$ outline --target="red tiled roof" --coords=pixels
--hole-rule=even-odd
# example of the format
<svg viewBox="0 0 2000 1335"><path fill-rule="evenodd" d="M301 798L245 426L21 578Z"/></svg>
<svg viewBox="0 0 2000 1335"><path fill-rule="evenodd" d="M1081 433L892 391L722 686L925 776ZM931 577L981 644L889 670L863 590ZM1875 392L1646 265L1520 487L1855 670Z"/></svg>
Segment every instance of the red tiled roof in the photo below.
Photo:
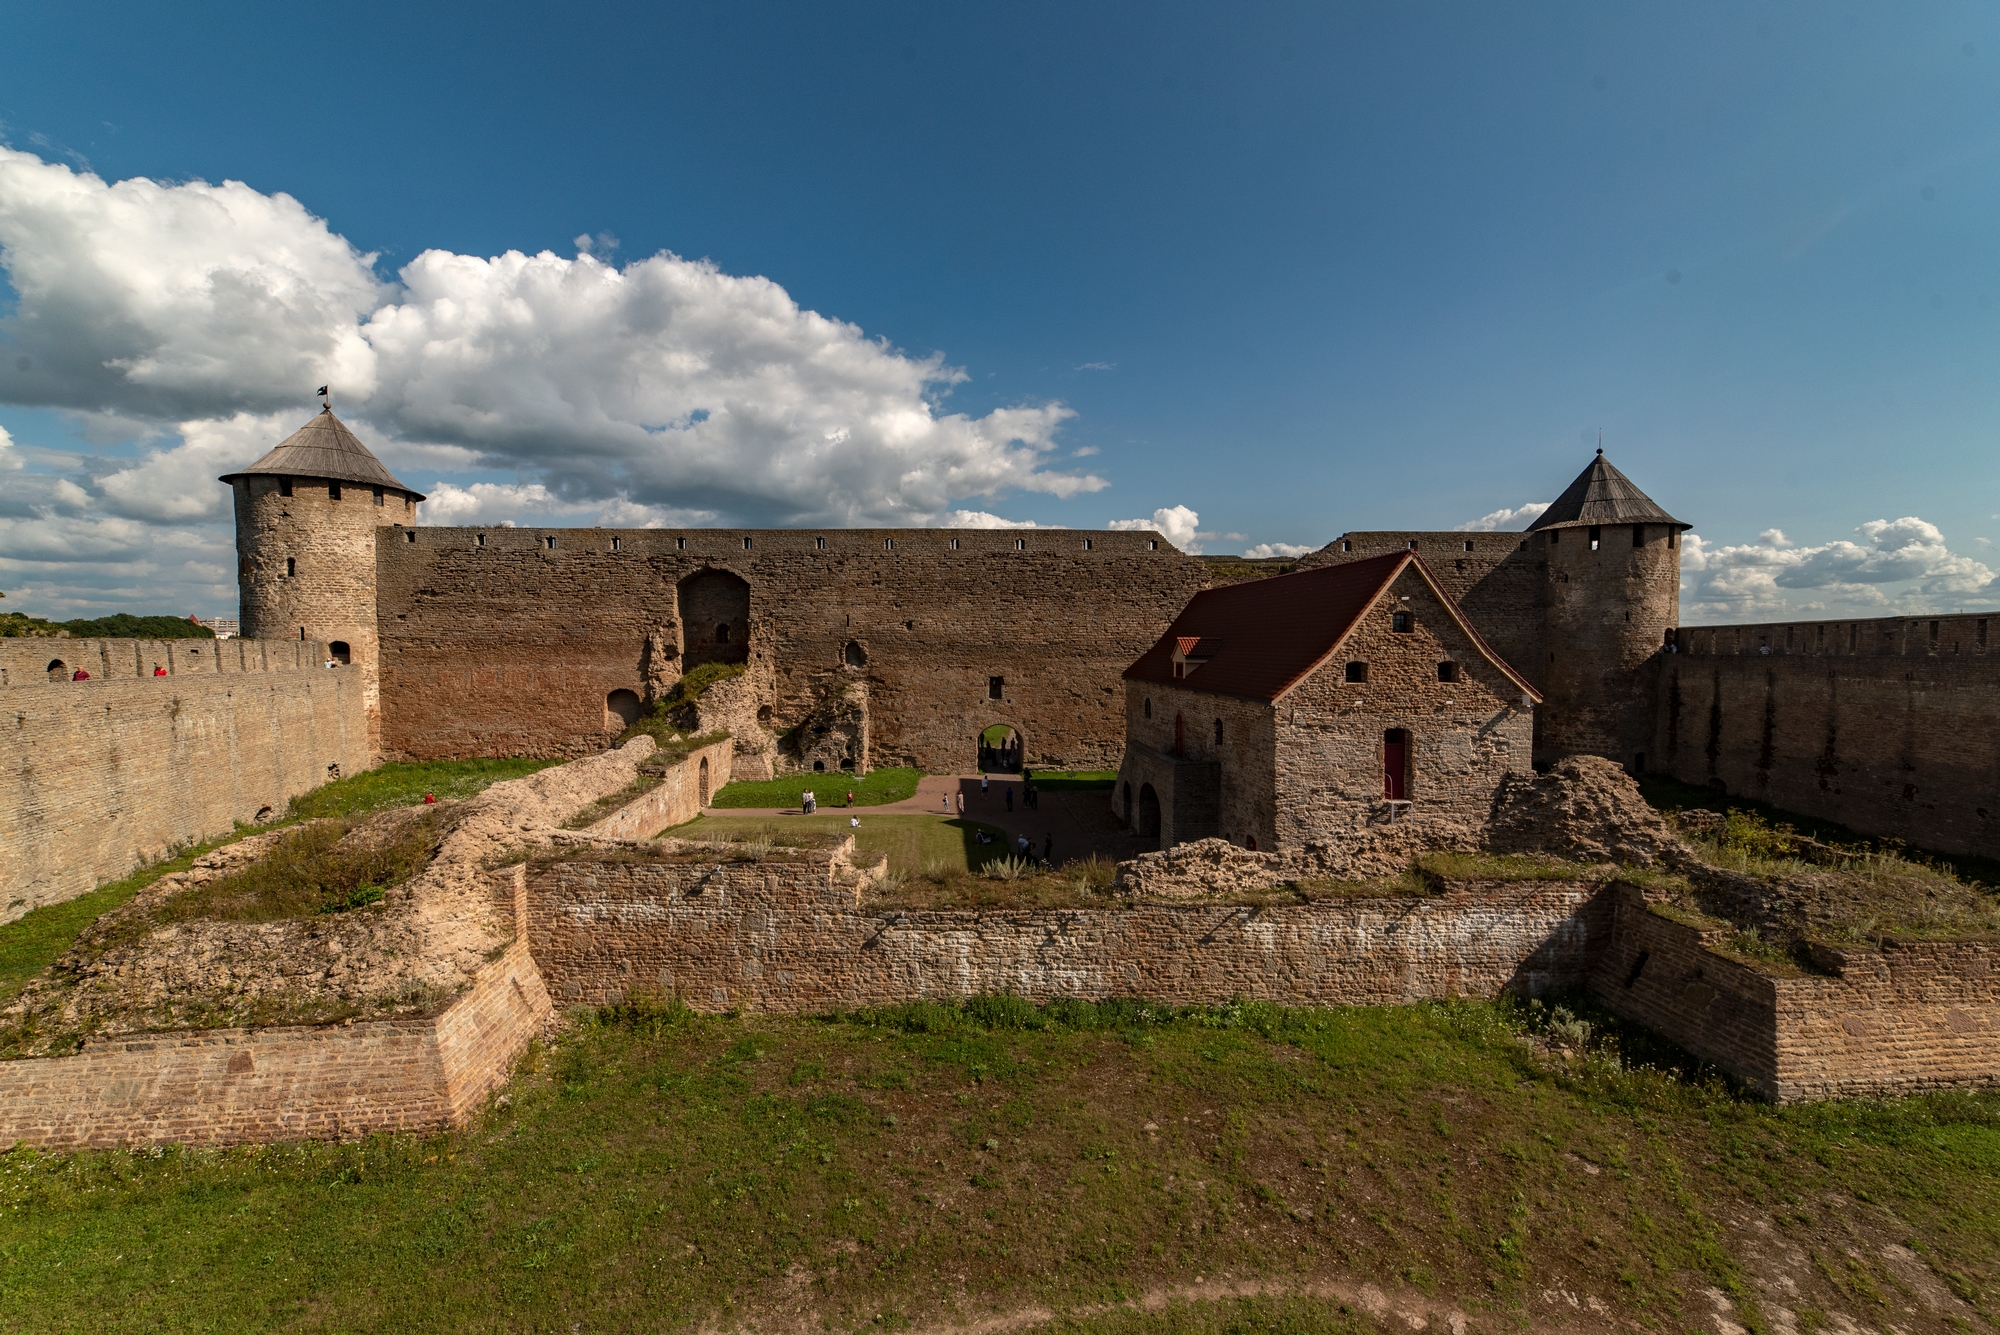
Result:
<svg viewBox="0 0 2000 1335"><path fill-rule="evenodd" d="M1486 644L1414 552L1400 552L1210 589L1195 595L1156 644L1125 670L1124 679L1157 682L1206 692L1269 701L1279 697L1326 658L1406 566L1414 565L1481 652L1524 690L1533 689ZM1213 652L1209 660L1180 679L1172 676L1175 649L1192 641Z"/></svg>

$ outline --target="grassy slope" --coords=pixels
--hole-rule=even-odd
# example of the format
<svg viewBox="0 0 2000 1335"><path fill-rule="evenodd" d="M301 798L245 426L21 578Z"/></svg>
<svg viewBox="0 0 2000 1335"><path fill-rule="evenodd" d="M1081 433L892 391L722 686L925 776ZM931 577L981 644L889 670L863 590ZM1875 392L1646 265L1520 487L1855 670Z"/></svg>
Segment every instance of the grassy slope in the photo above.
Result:
<svg viewBox="0 0 2000 1335"><path fill-rule="evenodd" d="M728 783L715 794L712 805L719 808L775 808L800 806L804 790L815 791L821 809L842 805L849 790L854 791L856 806L874 806L906 800L914 794L923 771L906 768L876 769L859 778L849 773L794 773L767 781L743 781Z"/></svg>
<svg viewBox="0 0 2000 1335"><path fill-rule="evenodd" d="M1437 1316L1456 1304L1486 1331L1550 1316L1545 1290L1601 1300L1612 1317L1668 1329L1709 1325L1709 1287L1735 1294L1752 1329L1771 1329L1747 1290L1746 1237L1770 1256L1796 1246L1799 1330L1835 1311L1924 1330L1883 1247L1908 1245L1989 1313L2000 1276L2000 1094L1774 1109L1733 1099L1717 1085L1602 1062L1545 1066L1520 1045L1505 1008L1480 1002L1334 1011L1215 1008L1162 1020L1133 1008L1071 1007L1054 1026L1016 1001L982 1014L925 1004L846 1020L631 1015L596 1019L528 1061L505 1106L462 1134L218 1151L0 1155L0 1307L18 1331L191 1329L610 1330L727 1326L848 1330L1027 1307L1102 1304L1201 1279L1374 1282ZM1112 1314L1064 1328L1108 1331L1354 1329L1367 1324L1317 1305L1277 1298L1142 1317Z"/></svg>
<svg viewBox="0 0 2000 1335"><path fill-rule="evenodd" d="M860 813L861 826L852 829L858 850L887 853L891 869L920 874L927 866L973 871L988 861L1008 855L1003 834L994 826L967 820L943 820L933 816L910 814L872 816ZM768 832L781 837L788 832L848 833L848 814L785 817L781 818L706 816L662 833L694 838L730 838L740 834ZM976 844L973 833L982 830L1001 837L990 845Z"/></svg>
<svg viewBox="0 0 2000 1335"><path fill-rule="evenodd" d="M292 800L285 817L269 826L240 826L232 833L181 852L77 898L35 909L14 922L0 925L0 1004L12 996L28 979L55 961L96 917L123 904L163 875L186 869L200 855L245 836L305 819L356 815L421 802L428 792L442 800L469 796L498 781L525 775L554 762L531 760L472 760L447 762L385 764L377 769L326 784Z"/></svg>

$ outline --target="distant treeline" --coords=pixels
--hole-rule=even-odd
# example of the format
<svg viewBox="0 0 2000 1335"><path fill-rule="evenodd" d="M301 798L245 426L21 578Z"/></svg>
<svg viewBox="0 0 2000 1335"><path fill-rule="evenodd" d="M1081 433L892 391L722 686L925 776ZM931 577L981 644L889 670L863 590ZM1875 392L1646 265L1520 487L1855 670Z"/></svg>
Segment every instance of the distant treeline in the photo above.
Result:
<svg viewBox="0 0 2000 1335"><path fill-rule="evenodd" d="M52 638L64 635L73 638L161 639L213 638L213 630L180 617L162 615L140 616L124 613L96 618L54 622L17 613L0 613L0 637L29 637Z"/></svg>

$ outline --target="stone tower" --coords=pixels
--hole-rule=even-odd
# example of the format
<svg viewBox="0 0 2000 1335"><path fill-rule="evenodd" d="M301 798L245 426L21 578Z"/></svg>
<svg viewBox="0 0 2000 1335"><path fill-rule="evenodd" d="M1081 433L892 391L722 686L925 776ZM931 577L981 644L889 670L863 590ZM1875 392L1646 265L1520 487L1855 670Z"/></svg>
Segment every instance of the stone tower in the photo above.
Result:
<svg viewBox="0 0 2000 1335"><path fill-rule="evenodd" d="M379 529L415 525L416 504L425 498L397 480L328 407L254 464L219 479L233 488L243 636L329 642L334 658L361 676L371 753L380 751L379 674L376 585L376 544Z"/></svg>
<svg viewBox="0 0 2000 1335"><path fill-rule="evenodd" d="M1653 733L1655 689L1650 677L1669 631L1678 625L1680 534L1691 526L1671 517L1607 461L1600 449L1596 458L1528 529L1532 554L1545 570L1544 661L1538 665L1546 702L1538 713L1535 751L1538 762L1583 752L1613 758L1639 773L1647 767L1644 752Z"/></svg>

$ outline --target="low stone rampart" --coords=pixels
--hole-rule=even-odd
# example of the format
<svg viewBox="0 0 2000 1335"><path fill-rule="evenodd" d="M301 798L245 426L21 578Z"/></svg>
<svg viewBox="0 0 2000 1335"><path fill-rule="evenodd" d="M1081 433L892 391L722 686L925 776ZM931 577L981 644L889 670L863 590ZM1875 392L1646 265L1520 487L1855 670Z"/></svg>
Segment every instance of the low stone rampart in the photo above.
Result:
<svg viewBox="0 0 2000 1335"><path fill-rule="evenodd" d="M353 668L324 669L324 645L287 641L172 641L158 645L170 675L154 678L147 641L0 640L8 685L0 690L0 900L0 922L14 919L34 907L75 897L177 847L228 832L236 824L283 811L288 800L338 775L357 772L371 765L361 681ZM44 665L58 657L93 673L88 681L51 681Z"/></svg>
<svg viewBox="0 0 2000 1335"><path fill-rule="evenodd" d="M584 833L600 838L643 839L696 818L708 804L719 785L729 782L735 760L733 739L726 738L691 752L685 760L667 771L661 783L620 809L586 828Z"/></svg>
<svg viewBox="0 0 2000 1335"><path fill-rule="evenodd" d="M472 987L434 1018L330 1025L180 1032L89 1043L75 1056L0 1062L0 1145L22 1142L45 1148L69 1149L166 1143L225 1144L299 1138L349 1138L383 1130L428 1131L459 1124L506 1078L512 1062L551 1018L550 1001L524 942L518 942L479 972Z"/></svg>
<svg viewBox="0 0 2000 1335"><path fill-rule="evenodd" d="M557 862L532 868L526 880L530 945L557 1002L604 1005L640 991L677 996L696 1008L805 1013L837 1007L1004 992L1032 999L1142 997L1186 1004L1243 998L1318 1005L1405 1003L1433 997L1492 996L1509 989L1531 994L1584 982L1610 923L1591 881L1478 887L1430 898L1334 899L1299 905L1162 904L1030 910L898 910L860 907L835 855L816 850L757 863L696 856L676 862Z"/></svg>
<svg viewBox="0 0 2000 1335"><path fill-rule="evenodd" d="M1883 941L1879 950L1819 950L1815 959L1825 974L1777 978L1708 949L1734 929L1700 927L1670 920L1651 910L1635 888L1615 887L1609 945L1590 977L1590 990L1611 1009L1722 1068L1767 1098L1781 1101L1860 1095L1879 1096L1941 1088L2000 1083L2000 947L1990 941Z"/></svg>

